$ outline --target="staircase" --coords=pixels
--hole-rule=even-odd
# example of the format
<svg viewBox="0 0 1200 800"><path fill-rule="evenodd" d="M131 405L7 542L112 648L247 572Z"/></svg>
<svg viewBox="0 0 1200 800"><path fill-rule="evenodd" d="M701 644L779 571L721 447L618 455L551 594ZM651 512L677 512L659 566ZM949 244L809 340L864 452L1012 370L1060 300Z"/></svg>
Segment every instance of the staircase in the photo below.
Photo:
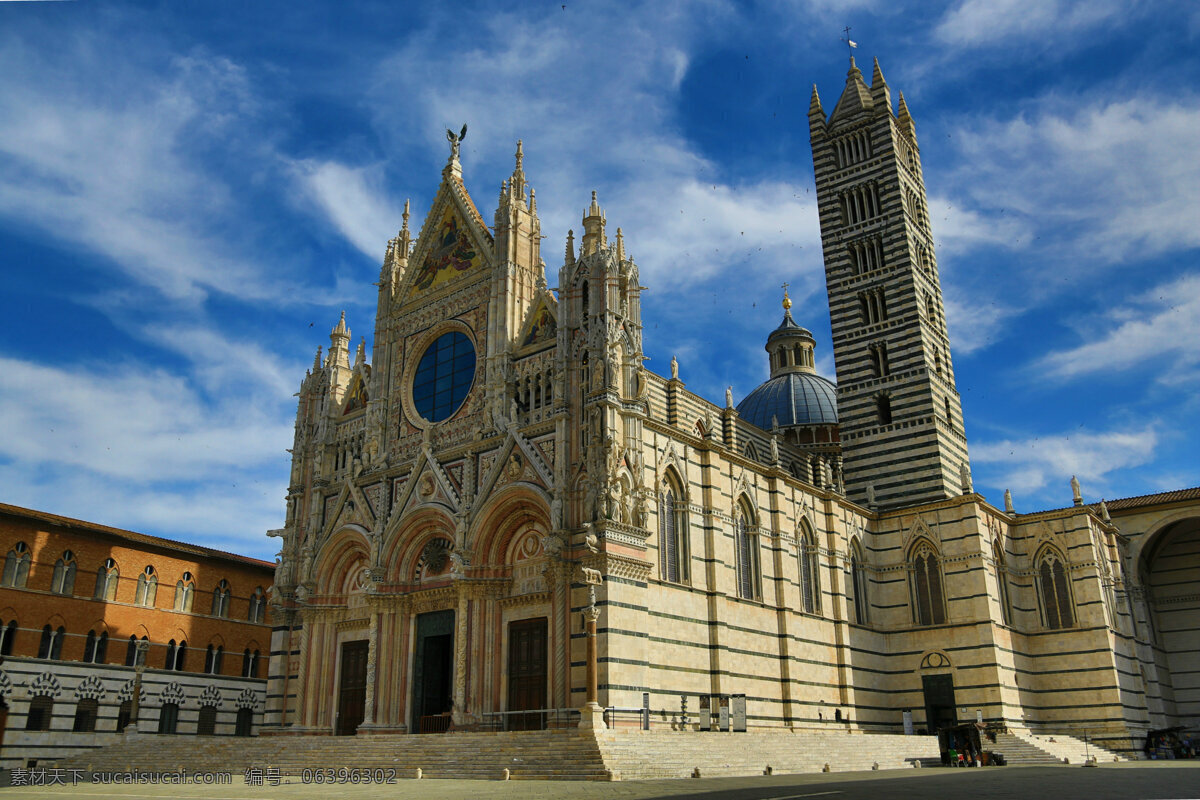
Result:
<svg viewBox="0 0 1200 800"><path fill-rule="evenodd" d="M1031 734L1007 732L998 734L994 745L985 742L984 749L998 751L1004 754L1010 765L1046 765L1067 763L1081 766L1089 753L1100 762L1111 762L1115 760L1127 760L1113 752L1071 736L1056 734L1049 736L1036 736Z"/></svg>
<svg viewBox="0 0 1200 800"><path fill-rule="evenodd" d="M507 767L513 779L612 780L593 738L571 730L492 733L451 733L431 735L346 737L316 736L278 736L247 738L142 735L122 743L97 749L55 765L92 771L131 771L167 772L178 770L228 772L240 777L250 767L279 769L281 775L302 776L305 770L394 770L396 779L414 778L419 767L425 778L500 779Z"/></svg>
<svg viewBox="0 0 1200 800"><path fill-rule="evenodd" d="M879 769L911 768L918 762L927 767L940 764L937 737L873 734L822 733L801 731L730 733L706 732L629 731L597 733L597 741L606 766L622 780L664 779L692 777L698 771L699 777L763 775L769 767L773 773L817 773L828 764L830 771L866 771L878 764Z"/></svg>
<svg viewBox="0 0 1200 800"><path fill-rule="evenodd" d="M551 731L345 737L315 736L277 736L248 738L142 735L62 761L55 766L93 771L228 772L240 777L248 768L277 769L281 775L302 776L305 770L394 770L395 779L414 778L418 767L425 778L500 779L506 767L512 779L619 780L692 777L698 769L701 777L762 775L768 768L777 773L821 772L827 763L831 771L886 769L939 764L937 738L894 735L801 732L715 733L659 731L583 732Z"/></svg>

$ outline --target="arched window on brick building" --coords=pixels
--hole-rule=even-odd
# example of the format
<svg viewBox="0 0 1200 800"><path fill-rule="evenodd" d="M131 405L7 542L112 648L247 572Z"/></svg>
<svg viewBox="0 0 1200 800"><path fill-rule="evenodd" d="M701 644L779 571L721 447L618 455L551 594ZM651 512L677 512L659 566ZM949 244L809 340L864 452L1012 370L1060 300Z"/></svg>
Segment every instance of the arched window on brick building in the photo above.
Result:
<svg viewBox="0 0 1200 800"><path fill-rule="evenodd" d="M75 557L71 550L67 550L55 563L51 586L51 591L57 594L72 595L74 587L77 566Z"/></svg>

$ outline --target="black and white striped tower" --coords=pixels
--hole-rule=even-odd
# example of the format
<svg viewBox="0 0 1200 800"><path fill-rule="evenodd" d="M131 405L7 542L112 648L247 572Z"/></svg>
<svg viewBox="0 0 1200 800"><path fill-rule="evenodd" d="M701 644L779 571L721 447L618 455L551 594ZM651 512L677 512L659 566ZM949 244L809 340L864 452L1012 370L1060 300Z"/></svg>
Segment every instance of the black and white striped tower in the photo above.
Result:
<svg viewBox="0 0 1200 800"><path fill-rule="evenodd" d="M809 113L810 129L837 377L838 411L846 487L850 498L884 509L943 499L964 493L969 464L959 396L956 390L915 129L902 93L896 113L877 61L869 88L851 57L846 86L831 115L827 119L814 84Z"/></svg>

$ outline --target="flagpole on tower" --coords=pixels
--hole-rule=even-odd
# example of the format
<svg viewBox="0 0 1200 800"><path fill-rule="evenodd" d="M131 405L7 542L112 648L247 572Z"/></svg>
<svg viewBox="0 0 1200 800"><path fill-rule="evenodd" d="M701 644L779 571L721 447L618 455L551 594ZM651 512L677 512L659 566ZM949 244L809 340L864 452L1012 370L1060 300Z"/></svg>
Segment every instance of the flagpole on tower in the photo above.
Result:
<svg viewBox="0 0 1200 800"><path fill-rule="evenodd" d="M850 38L851 27L848 26L843 29L845 36L840 40L847 44L849 56L852 63L853 63L853 49L857 48L857 43Z"/></svg>

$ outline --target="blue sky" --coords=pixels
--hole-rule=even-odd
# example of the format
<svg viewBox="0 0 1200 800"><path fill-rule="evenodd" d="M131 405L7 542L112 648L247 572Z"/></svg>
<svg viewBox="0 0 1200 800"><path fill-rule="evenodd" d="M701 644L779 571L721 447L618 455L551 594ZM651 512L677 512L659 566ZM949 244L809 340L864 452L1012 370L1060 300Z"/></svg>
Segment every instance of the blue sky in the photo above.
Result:
<svg viewBox="0 0 1200 800"><path fill-rule="evenodd" d="M0 2L0 315L7 333L0 357L0 481L2 501L268 558L275 549L263 532L282 524L295 401L292 395L343 308L356 339L372 332L379 263L407 197L420 221L433 198L447 152L444 130L470 124L462 152L466 185L488 220L521 137L527 176L537 191L552 287L568 228L577 228L593 188L642 272L646 352L660 374L675 353L687 387L717 401L730 383L737 401L767 377L764 337L780 321L780 283L790 281L796 318L816 333L820 371L833 375L806 115L813 82L829 110L842 90L847 64L841 29L849 24L865 70L877 56L893 91L902 89L916 120L977 490L999 505L1008 486L1021 512L1070 504L1069 476L1078 474L1088 501L1200 485L1200 262L1200 11L1193 3L1043 0L690 2L363 3Z"/></svg>

